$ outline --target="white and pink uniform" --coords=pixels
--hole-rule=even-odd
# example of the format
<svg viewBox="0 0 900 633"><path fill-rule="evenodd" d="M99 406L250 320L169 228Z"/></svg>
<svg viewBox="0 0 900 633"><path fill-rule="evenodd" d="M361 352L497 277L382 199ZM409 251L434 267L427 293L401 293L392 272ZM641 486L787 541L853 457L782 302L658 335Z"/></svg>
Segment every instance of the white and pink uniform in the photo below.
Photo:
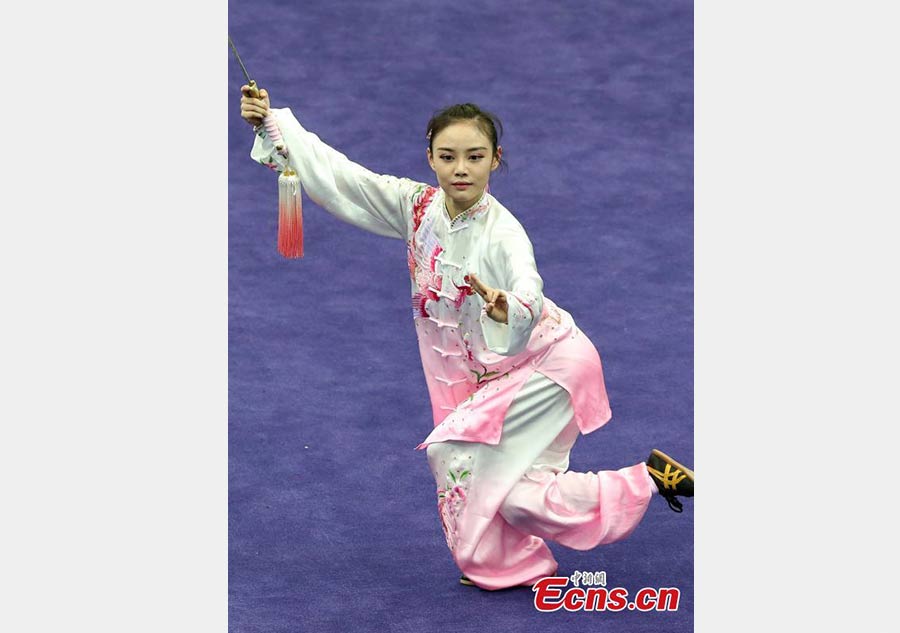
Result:
<svg viewBox="0 0 900 633"><path fill-rule="evenodd" d="M517 219L487 191L474 206L450 220L442 189L394 176L378 175L353 162L304 129L288 109L274 109L291 161L309 197L340 219L380 235L407 241L413 316L433 411L434 429L417 448L425 449L438 486L438 505L447 542L461 571L483 589L497 589L529 583L556 571L557 564L543 538L582 550L618 540L631 533L643 516L655 487L643 463L616 471L592 473L567 472L569 451L579 433L590 433L611 419L599 354L568 313L543 296L530 241ZM467 280L468 273L475 273L486 285L506 291L509 307L508 325L490 320ZM280 172L286 164L263 130L259 130L250 157Z"/></svg>

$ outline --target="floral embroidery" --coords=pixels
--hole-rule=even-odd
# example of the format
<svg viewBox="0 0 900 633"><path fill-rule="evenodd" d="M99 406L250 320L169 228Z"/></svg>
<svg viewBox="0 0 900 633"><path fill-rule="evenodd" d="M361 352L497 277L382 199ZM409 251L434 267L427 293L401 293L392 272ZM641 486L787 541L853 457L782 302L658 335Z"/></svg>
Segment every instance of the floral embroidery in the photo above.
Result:
<svg viewBox="0 0 900 633"><path fill-rule="evenodd" d="M440 291L442 280L440 275L428 270L418 269L415 276L415 281L421 294L433 301L437 301L439 297L436 291Z"/></svg>
<svg viewBox="0 0 900 633"><path fill-rule="evenodd" d="M414 200L412 214L413 225L411 238L408 242L407 263L411 278L420 291L413 296L413 316L426 318L429 316L425 306L427 300L438 301L436 292L440 291L442 280L435 270L435 258L441 251L439 246L435 248L428 267L424 269L421 268L416 254L420 247L417 237L426 209L439 189L423 185L418 188L413 195Z"/></svg>
<svg viewBox="0 0 900 633"><path fill-rule="evenodd" d="M488 371L486 367L483 364L479 363L481 365L483 372L479 372L473 369L468 370L475 374L477 380L476 384L481 384L488 381L499 374L499 371Z"/></svg>
<svg viewBox="0 0 900 633"><path fill-rule="evenodd" d="M411 278L415 277L416 266L416 262L413 251L411 245L408 245L408 266Z"/></svg>
<svg viewBox="0 0 900 633"><path fill-rule="evenodd" d="M433 301L438 301L439 297L437 293L442 290L442 277L437 270L437 258L444 249L439 245L435 245L430 256L428 264L428 270L421 270L416 273L416 279L420 292Z"/></svg>
<svg viewBox="0 0 900 633"><path fill-rule="evenodd" d="M443 249L438 243L435 247L430 257L430 270L435 273L438 258L443 251Z"/></svg>
<svg viewBox="0 0 900 633"><path fill-rule="evenodd" d="M471 471L457 469L457 473L449 469L446 479L446 485L437 489L438 507L447 544L450 550L453 551L458 541L458 531L457 527L458 519L467 498L467 492L471 478Z"/></svg>
<svg viewBox="0 0 900 633"><path fill-rule="evenodd" d="M422 185L413 193L412 234L408 242L407 263L411 278L416 288L416 293L413 298L413 317L428 317L427 301L439 301L441 297L446 298L456 310L460 310L467 297L473 295L474 291L467 279L457 283L462 271L456 271L448 277L447 289L444 288L444 272L441 267L444 249L438 240L435 222L437 216L433 215L426 217L427 208L441 191L439 188ZM472 219L484 213L490 207L490 198L486 195L457 218ZM461 268L458 264L451 264L452 267Z"/></svg>
<svg viewBox="0 0 900 633"><path fill-rule="evenodd" d="M418 188L414 194L415 200L412 213L413 225L413 242L415 239L415 234L419 227L425 211L438 190L436 187L430 187L426 186Z"/></svg>
<svg viewBox="0 0 900 633"><path fill-rule="evenodd" d="M451 230L467 221L478 217L486 212L490 205L490 200L486 189L480 200L471 207L456 216L450 223Z"/></svg>

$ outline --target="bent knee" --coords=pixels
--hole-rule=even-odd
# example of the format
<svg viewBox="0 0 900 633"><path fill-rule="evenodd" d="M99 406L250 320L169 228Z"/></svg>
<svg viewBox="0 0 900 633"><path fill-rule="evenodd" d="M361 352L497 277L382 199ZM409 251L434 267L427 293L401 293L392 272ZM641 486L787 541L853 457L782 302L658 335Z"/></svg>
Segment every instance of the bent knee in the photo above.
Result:
<svg viewBox="0 0 900 633"><path fill-rule="evenodd" d="M531 517L534 513L537 500L543 499L545 487L548 479L553 479L554 473L546 471L534 469L526 472L516 485L512 488L500 505L499 512L504 519L513 526L517 526Z"/></svg>

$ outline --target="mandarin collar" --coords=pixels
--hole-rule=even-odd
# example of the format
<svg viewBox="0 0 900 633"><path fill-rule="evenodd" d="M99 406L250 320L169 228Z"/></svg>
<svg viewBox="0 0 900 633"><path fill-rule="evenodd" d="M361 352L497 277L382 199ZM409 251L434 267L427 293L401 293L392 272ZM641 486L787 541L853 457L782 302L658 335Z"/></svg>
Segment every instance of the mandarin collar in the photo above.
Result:
<svg viewBox="0 0 900 633"><path fill-rule="evenodd" d="M468 224L472 220L476 219L486 213L490 206L491 197L486 187L481 197L478 201L451 220L446 205L446 195L443 189L439 189L440 195L440 207L444 218L450 228L455 229Z"/></svg>

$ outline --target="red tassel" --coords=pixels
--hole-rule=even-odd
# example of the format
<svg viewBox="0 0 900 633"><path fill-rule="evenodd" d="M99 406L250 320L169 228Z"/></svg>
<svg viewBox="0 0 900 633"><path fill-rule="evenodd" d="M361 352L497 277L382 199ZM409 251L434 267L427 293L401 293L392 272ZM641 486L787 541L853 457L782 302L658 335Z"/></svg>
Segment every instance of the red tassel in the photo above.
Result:
<svg viewBox="0 0 900 633"><path fill-rule="evenodd" d="M278 252L286 258L303 258L303 233L301 187L299 179L295 171L288 166L278 179L279 195Z"/></svg>

